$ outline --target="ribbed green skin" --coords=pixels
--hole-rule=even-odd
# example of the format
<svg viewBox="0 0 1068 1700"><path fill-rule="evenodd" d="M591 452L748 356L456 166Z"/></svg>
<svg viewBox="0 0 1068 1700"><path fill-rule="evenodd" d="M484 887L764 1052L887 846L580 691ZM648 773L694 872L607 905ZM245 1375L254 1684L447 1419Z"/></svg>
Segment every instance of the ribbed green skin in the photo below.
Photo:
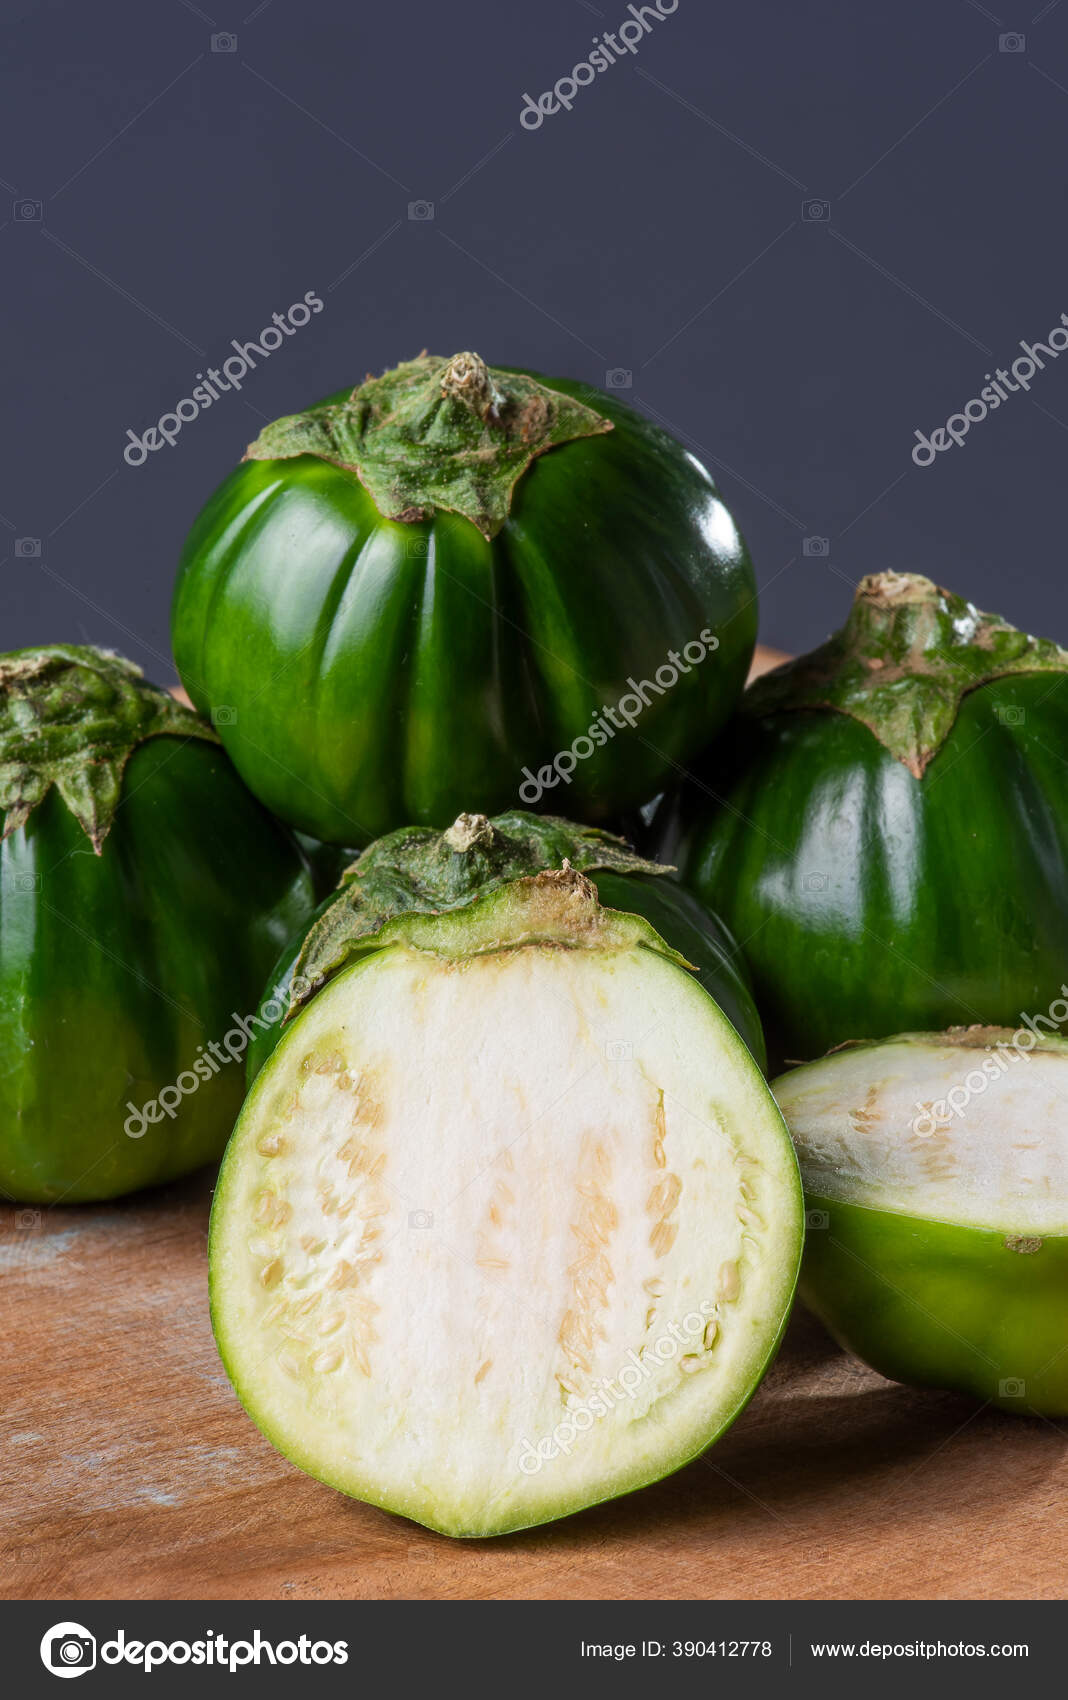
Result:
<svg viewBox="0 0 1068 1700"><path fill-rule="evenodd" d="M219 1156L243 1098L243 1059L225 1060L214 1074L136 1138L123 1131L129 1116L192 1068L201 1047L222 1037L254 1009L266 973L281 944L311 911L311 876L291 835L255 804L218 746L160 736L136 748L126 769L122 799L99 857L54 789L3 845L0 861L0 1190L21 1203L71 1203L105 1199L184 1174Z"/></svg>
<svg viewBox="0 0 1068 1700"><path fill-rule="evenodd" d="M805 1193L809 1225L799 1291L806 1303L844 1346L891 1380L964 1392L1013 1413L1068 1416L1068 1235L1014 1243L1006 1234L847 1204Z"/></svg>
<svg viewBox="0 0 1068 1700"><path fill-rule="evenodd" d="M766 1070L766 1051L761 1024L753 999L745 963L727 929L674 880L654 876L591 870L589 874L605 907L644 916L669 946L678 951L697 971L697 979L734 1026L762 1070ZM286 946L269 977L248 1052L247 1081L249 1088L274 1050L282 1034L290 986L310 921ZM335 894L330 894L316 911L316 917L327 909Z"/></svg>
<svg viewBox="0 0 1068 1700"><path fill-rule="evenodd" d="M705 904L723 917L747 957L773 1062L808 1060L845 1040L982 1023L1017 1027L1022 1013L1045 1013L1068 975L1068 690L1059 676L1006 677L963 696L954 728L920 780L891 756L869 730L844 714L810 710L735 721L721 742L718 773L706 776L715 796L697 787L661 817L658 847Z"/></svg>
<svg viewBox="0 0 1068 1700"><path fill-rule="evenodd" d="M519 481L509 519L491 543L470 522L447 513L414 525L382 519L355 475L310 455L241 464L210 500L193 527L182 557L171 617L175 656L184 685L201 711L229 709L215 721L235 765L255 794L284 820L323 840L360 845L404 824L447 826L464 807L489 814L534 803L522 774L552 761L625 693L710 628L720 646L687 673L576 767L572 781L546 790L538 807L593 821L645 802L718 731L743 688L756 633L755 581L745 547L709 476L680 444L608 395L594 403L616 426L610 434L572 441L541 455ZM566 380L543 380L586 401L590 392Z"/></svg>

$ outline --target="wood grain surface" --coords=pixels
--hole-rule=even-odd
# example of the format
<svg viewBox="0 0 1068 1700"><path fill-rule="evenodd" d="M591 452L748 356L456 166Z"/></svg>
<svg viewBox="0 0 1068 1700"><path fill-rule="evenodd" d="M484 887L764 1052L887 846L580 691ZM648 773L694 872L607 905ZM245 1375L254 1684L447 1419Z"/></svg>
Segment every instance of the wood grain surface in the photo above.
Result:
<svg viewBox="0 0 1068 1700"><path fill-rule="evenodd" d="M445 1598L707 1599L1064 1598L1066 1594L1068 1425L999 1414L950 1395L920 1393L884 1381L836 1348L815 1322L797 1310L779 1358L747 1411L714 1450L665 1482L545 1529L492 1541L454 1542L349 1500L302 1475L275 1452L244 1415L216 1355L206 1305L206 1238L212 1176L203 1174L177 1185L107 1206L0 1211L0 1325L4 1335L5 1379L0 1429L0 1591L5 1598L86 1599Z"/></svg>
<svg viewBox="0 0 1068 1700"><path fill-rule="evenodd" d="M14 1598L872 1598L1064 1597L1066 1433L1049 1422L982 1411L956 1397L915 1392L887 1383L839 1351L810 1318L796 1313L781 1356L746 1413L706 1457L651 1489L540 1530L492 1541L454 1542L339 1495L290 1467L244 1416L216 1355L206 1305L206 1240L211 1177L202 1177L113 1205L40 1212L5 1209L0 1227L6 1372L2 1424L3 1594Z"/></svg>

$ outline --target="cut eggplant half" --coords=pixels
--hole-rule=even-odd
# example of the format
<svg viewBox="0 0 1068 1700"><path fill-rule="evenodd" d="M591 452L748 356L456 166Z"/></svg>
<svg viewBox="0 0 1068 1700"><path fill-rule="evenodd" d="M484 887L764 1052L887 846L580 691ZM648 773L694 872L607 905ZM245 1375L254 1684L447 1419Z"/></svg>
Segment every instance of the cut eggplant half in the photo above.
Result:
<svg viewBox="0 0 1068 1700"><path fill-rule="evenodd" d="M800 1294L840 1342L890 1379L964 1392L1013 1412L1068 1415L1068 1040L1055 1033L976 1027L847 1046L776 1080L773 1088L795 1141L804 1180L808 1228Z"/></svg>
<svg viewBox="0 0 1068 1700"><path fill-rule="evenodd" d="M453 1535L484 1536L540 1523L657 1480L704 1450L747 1404L775 1350L792 1301L804 1219L796 1160L779 1111L745 1045L691 972L642 917L601 908L591 882L569 869L515 881L457 914L394 919L298 1012L251 1092L228 1149L214 1202L211 1233L212 1312L220 1353L249 1415L292 1462L344 1492Z"/></svg>

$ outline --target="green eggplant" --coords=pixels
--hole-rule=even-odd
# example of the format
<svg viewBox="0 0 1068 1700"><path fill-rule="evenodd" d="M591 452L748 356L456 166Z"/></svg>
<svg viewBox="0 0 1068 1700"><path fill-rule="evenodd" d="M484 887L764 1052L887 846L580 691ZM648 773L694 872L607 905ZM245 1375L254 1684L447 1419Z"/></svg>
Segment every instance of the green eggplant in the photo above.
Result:
<svg viewBox="0 0 1068 1700"><path fill-rule="evenodd" d="M312 879L294 839L246 790L210 727L117 656L88 647L60 645L0 655L0 807L5 811L0 873L0 1192L24 1204L76 1203L111 1198L188 1172L219 1157L242 1100L244 1051L263 977L283 941L312 910Z"/></svg>
<svg viewBox="0 0 1068 1700"><path fill-rule="evenodd" d="M410 822L443 828L464 808L544 807L603 824L643 804L714 736L740 697L756 638L755 580L745 546L708 473L687 449L618 400L570 381L486 366L477 355L424 356L266 428L198 516L182 553L171 618L175 658L190 699L215 724L236 767L255 794L277 815L317 839L361 846Z"/></svg>
<svg viewBox="0 0 1068 1700"><path fill-rule="evenodd" d="M687 965L643 916L602 907L591 879L566 864L484 888L474 900L445 910L399 908L369 929L361 904L322 919L305 969L314 983L249 1093L227 1147L213 1201L209 1242L212 1323L223 1363L248 1414L291 1462L340 1491L455 1537L485 1537L545 1523L656 1481L705 1451L743 1410L775 1352L790 1309L801 1251L804 1212L796 1159L783 1119L750 1052ZM442 855L427 871L448 872Z"/></svg>
<svg viewBox="0 0 1068 1700"><path fill-rule="evenodd" d="M724 918L749 961L770 1051L777 1063L808 1060L842 1041L979 1022L1015 1024L1024 1012L1042 1012L1060 993L1068 962L1068 654L1052 642L1033 639L919 576L887 573L862 580L846 627L819 650L756 681L709 768L661 816L655 845L704 903Z"/></svg>
<svg viewBox="0 0 1068 1700"><path fill-rule="evenodd" d="M840 1342L890 1380L963 1392L1010 1412L1068 1416L1068 1129L1063 1107L1068 1091L1068 1040L1046 1027L974 1028L938 1034L906 1034L872 1045L851 1045L783 1076L772 1085L796 1145L805 1189L808 1230L799 1293Z"/></svg>
<svg viewBox="0 0 1068 1700"><path fill-rule="evenodd" d="M258 1011L248 1052L247 1073L249 1087L275 1048L290 1010L294 1011L348 958L352 935L372 937L389 920L404 912L440 913L462 908L509 881L567 865L588 875L604 907L642 916L696 971L696 977L730 1020L762 1069L766 1069L766 1051L744 961L726 927L668 875L670 870L637 856L621 838L554 817L515 811L490 820L478 815L461 815L445 833L414 827L401 829L370 846L345 873L340 887L322 902L309 923L291 940L276 963Z"/></svg>
<svg viewBox="0 0 1068 1700"><path fill-rule="evenodd" d="M312 874L316 899L320 902L335 891L344 872L358 856L359 852L356 848L328 843L295 830L294 835L302 850Z"/></svg>

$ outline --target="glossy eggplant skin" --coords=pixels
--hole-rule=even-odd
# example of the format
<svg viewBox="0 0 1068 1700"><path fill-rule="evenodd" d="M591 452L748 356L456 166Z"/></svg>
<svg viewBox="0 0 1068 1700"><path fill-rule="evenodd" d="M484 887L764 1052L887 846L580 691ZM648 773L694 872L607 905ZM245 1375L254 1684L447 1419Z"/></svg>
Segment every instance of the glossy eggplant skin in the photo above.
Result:
<svg viewBox="0 0 1068 1700"><path fill-rule="evenodd" d="M445 826L465 807L491 814L523 805L601 823L648 800L717 733L742 692L756 632L755 582L744 543L706 471L681 445L610 395L591 398L615 429L555 447L535 460L516 486L510 515L491 542L469 521L447 511L415 524L383 519L356 475L311 454L241 463L195 521L181 559L172 612L173 649L183 682L197 708L211 715L240 774L268 808L297 828L326 841L362 845L406 823ZM638 712L576 764L569 783L558 778L536 798L527 779L586 734L598 715L702 637L710 632L718 644ZM540 381L587 403L590 390L566 380Z"/></svg>
<svg viewBox="0 0 1068 1700"><path fill-rule="evenodd" d="M316 901L320 902L335 891L345 870L357 857L359 852L356 848L328 843L295 831L295 836L311 871L315 892Z"/></svg>
<svg viewBox="0 0 1068 1700"><path fill-rule="evenodd" d="M99 856L54 788L3 844L0 865L0 1188L8 1198L38 1205L109 1199L189 1172L220 1156L243 1098L243 1032L222 1050L223 1037L254 1010L266 973L281 944L312 910L311 876L296 842L247 792L220 747L198 740L156 736L135 749L126 767L122 798ZM173 1114L136 1115L182 1077ZM223 1061L206 1061L211 1042Z"/></svg>
<svg viewBox="0 0 1068 1700"><path fill-rule="evenodd" d="M723 916L749 962L773 1066L814 1058L843 1041L980 1023L1016 1027L1023 1013L1044 1014L1068 975L1068 693L1061 675L1006 676L964 695L949 737L918 779L866 727L843 713L808 711L737 718L723 738L715 774L661 813L657 848L708 908Z"/></svg>
<svg viewBox="0 0 1068 1700"><path fill-rule="evenodd" d="M956 1390L1019 1414L1068 1415L1068 1237L1059 1234L1029 1240L987 1229L924 1219L805 1194L808 1229L799 1293L839 1342L887 1378L909 1384Z"/></svg>
<svg viewBox="0 0 1068 1700"><path fill-rule="evenodd" d="M697 972L698 980L734 1026L762 1070L766 1070L766 1048L744 961L726 927L676 882L666 877L608 871L589 871L603 906L643 916L670 946L682 955ZM282 1036L290 986L311 921L284 949L268 981L248 1050L247 1081L249 1088ZM313 919L317 919L331 906L333 893L320 904Z"/></svg>

